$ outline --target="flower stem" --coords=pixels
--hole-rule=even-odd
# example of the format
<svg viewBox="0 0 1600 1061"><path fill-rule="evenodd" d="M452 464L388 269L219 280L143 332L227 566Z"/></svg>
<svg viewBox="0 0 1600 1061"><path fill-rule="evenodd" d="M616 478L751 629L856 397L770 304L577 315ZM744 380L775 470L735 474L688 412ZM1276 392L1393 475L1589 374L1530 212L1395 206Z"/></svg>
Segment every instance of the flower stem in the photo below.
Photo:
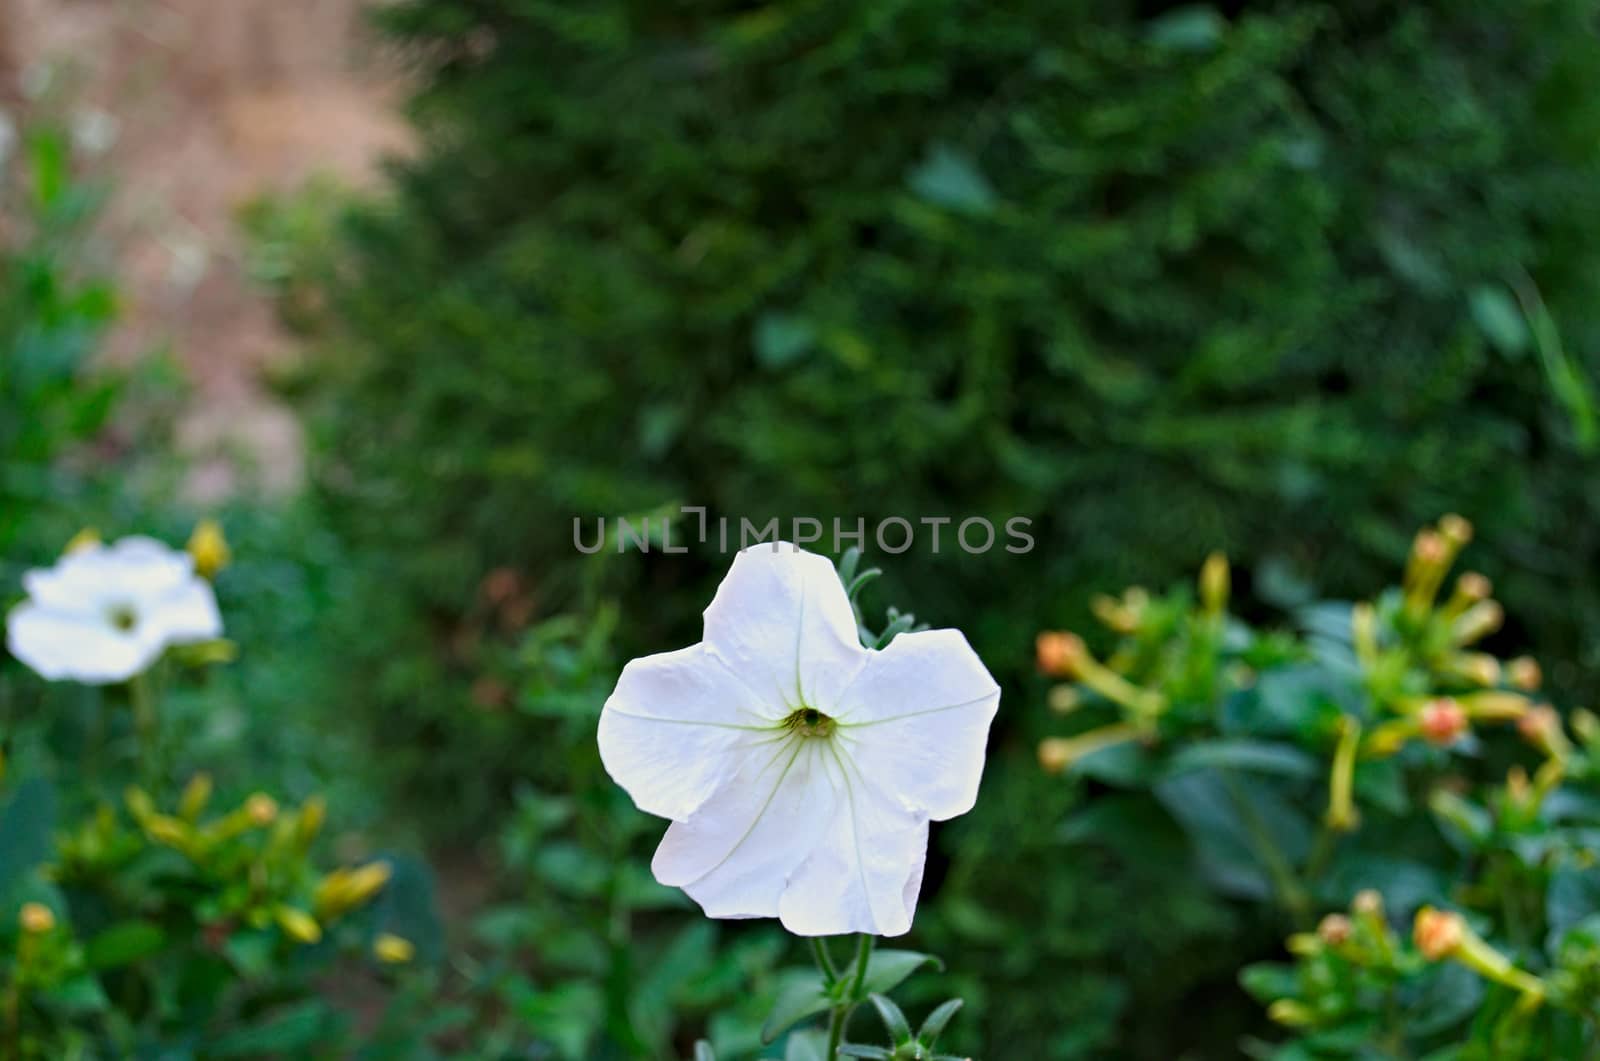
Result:
<svg viewBox="0 0 1600 1061"><path fill-rule="evenodd" d="M849 991L844 1002L834 1007L830 1013L827 1047L824 1056L831 1061L836 1058L843 1039L844 1030L850 1014L854 1010L855 1001L864 986L868 967L874 944L874 937L868 933L858 934L857 952Z"/></svg>
<svg viewBox="0 0 1600 1061"><path fill-rule="evenodd" d="M838 979L839 973L823 937L810 937L810 943L814 958L827 986L831 988Z"/></svg>
<svg viewBox="0 0 1600 1061"><path fill-rule="evenodd" d="M153 784L158 775L157 748L159 737L153 694L148 673L139 673L129 680L129 692L134 726L139 744L141 772L147 784Z"/></svg>

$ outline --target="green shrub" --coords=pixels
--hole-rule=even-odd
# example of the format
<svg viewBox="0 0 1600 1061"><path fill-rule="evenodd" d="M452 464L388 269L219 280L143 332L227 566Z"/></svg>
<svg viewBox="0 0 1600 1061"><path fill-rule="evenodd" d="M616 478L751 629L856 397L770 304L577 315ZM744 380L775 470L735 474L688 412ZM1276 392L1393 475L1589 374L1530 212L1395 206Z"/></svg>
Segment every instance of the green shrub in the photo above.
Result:
<svg viewBox="0 0 1600 1061"><path fill-rule="evenodd" d="M1490 557L1519 557L1515 571L1490 568L1505 600L1550 658L1588 663L1600 597L1573 580L1595 548L1596 422L1586 352L1600 339L1600 50L1585 3L1241 4L1229 9L1122 4L667 4L408 0L377 16L418 61L421 156L397 167L393 196L349 218L341 246L309 263L322 298L289 286L298 323L322 306L333 331L319 398L319 486L340 534L369 550L373 576L348 635L355 686L389 749L428 748L405 779L424 802L488 811L538 752L538 718L484 710L469 690L517 685L516 632L487 617L481 580L498 566L520 573L545 618L618 595L621 650L690 641L710 557L627 557L602 566L572 548L571 519L704 504L715 517L1030 517L1039 548L1026 557L912 549L892 566L925 615L964 627L997 670L1013 659L1012 705L1032 630L1080 615L1086 593L1137 577L1164 583L1213 546L1263 559L1256 595L1279 602L1371 584L1417 523L1449 507L1474 517ZM1134 918L1114 916L1124 883L1046 855L1052 831L1015 818L1050 800L1026 756L1043 729L1034 714L1002 710L992 775L974 821L948 834L987 855L979 870L958 841L929 875L929 892L985 875L986 926L932 904L924 931L989 941L1003 954L986 1018L1028 1057L1074 1057L1164 1023L1159 1010L1236 958L1195 957L1231 912L1157 887L1140 915L1170 924L1165 1002L1128 988L1129 963L1161 964ZM1073 936L1038 929L1067 910L1089 915ZM1172 1056L1171 1045L1144 1039L1141 1056ZM1571 668L1551 674L1557 685L1586 688ZM1087 1042L1060 1034L1062 1025L1099 1029ZM1067 985L1044 1004L1027 985Z"/></svg>

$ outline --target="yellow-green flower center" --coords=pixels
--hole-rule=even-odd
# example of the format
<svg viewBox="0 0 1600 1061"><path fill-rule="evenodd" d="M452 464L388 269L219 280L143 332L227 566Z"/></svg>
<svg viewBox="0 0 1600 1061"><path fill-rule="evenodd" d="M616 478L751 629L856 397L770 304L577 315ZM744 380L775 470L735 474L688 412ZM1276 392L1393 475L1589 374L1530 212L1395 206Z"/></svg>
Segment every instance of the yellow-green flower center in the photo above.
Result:
<svg viewBox="0 0 1600 1061"><path fill-rule="evenodd" d="M829 737L834 731L837 724L833 718L811 707L803 706L790 713L783 721L782 726L792 732L803 737Z"/></svg>

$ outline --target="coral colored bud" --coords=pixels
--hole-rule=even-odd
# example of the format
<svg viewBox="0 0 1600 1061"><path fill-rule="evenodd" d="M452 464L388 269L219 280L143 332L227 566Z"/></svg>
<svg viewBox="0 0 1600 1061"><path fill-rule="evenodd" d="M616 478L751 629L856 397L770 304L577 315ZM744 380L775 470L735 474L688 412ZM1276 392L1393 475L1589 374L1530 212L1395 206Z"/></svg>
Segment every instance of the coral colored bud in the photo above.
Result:
<svg viewBox="0 0 1600 1061"><path fill-rule="evenodd" d="M1039 669L1046 674L1059 677L1074 677L1078 666L1086 651L1082 641L1077 635L1066 632L1043 632L1036 639L1036 657Z"/></svg>
<svg viewBox="0 0 1600 1061"><path fill-rule="evenodd" d="M1452 955L1460 948L1466 936L1466 926L1460 915L1449 911L1441 911L1429 906L1425 906L1418 911L1414 922L1413 941L1424 957L1431 961L1439 961Z"/></svg>
<svg viewBox="0 0 1600 1061"><path fill-rule="evenodd" d="M93 528L84 528L72 537L64 546L63 555L71 555L102 544L102 540L97 530Z"/></svg>
<svg viewBox="0 0 1600 1061"><path fill-rule="evenodd" d="M245 810L250 821L257 826L264 827L271 824L276 818L278 814L278 805L273 798L263 793L256 793L249 797L245 805Z"/></svg>
<svg viewBox="0 0 1600 1061"><path fill-rule="evenodd" d="M408 940L396 935L385 933L375 937L372 948L375 958L386 964L403 964L411 961L415 955L415 946Z"/></svg>
<svg viewBox="0 0 1600 1061"><path fill-rule="evenodd" d="M1441 747L1449 746L1464 734L1468 727L1468 716L1459 703L1452 698L1442 697L1430 701L1423 707L1418 719L1420 734L1429 742Z"/></svg>
<svg viewBox="0 0 1600 1061"><path fill-rule="evenodd" d="M1413 555L1421 564L1435 564L1443 560L1447 553L1445 541L1435 530L1425 529L1417 534L1413 546Z"/></svg>
<svg viewBox="0 0 1600 1061"><path fill-rule="evenodd" d="M207 518L200 521L195 527L186 547L194 563L195 572L208 581L213 580L217 574L228 566L232 558L232 553L221 526L216 520Z"/></svg>
<svg viewBox="0 0 1600 1061"><path fill-rule="evenodd" d="M1331 946L1339 946L1349 939L1353 930L1353 925L1350 919L1345 915L1337 913L1330 913L1323 918L1317 927L1317 934L1323 942Z"/></svg>
<svg viewBox="0 0 1600 1061"><path fill-rule="evenodd" d="M322 931L316 920L309 914L302 910L285 905L274 907L273 916L280 928L288 935L300 943L309 944L317 943L322 938Z"/></svg>
<svg viewBox="0 0 1600 1061"><path fill-rule="evenodd" d="M1529 692L1538 690L1542 683L1542 669L1536 660L1526 655L1512 660L1506 666L1506 676L1509 684L1518 689Z"/></svg>
<svg viewBox="0 0 1600 1061"><path fill-rule="evenodd" d="M44 934L52 930L56 925L56 917L49 907L37 902L26 902L21 908L19 914L19 924L23 932L32 935Z"/></svg>

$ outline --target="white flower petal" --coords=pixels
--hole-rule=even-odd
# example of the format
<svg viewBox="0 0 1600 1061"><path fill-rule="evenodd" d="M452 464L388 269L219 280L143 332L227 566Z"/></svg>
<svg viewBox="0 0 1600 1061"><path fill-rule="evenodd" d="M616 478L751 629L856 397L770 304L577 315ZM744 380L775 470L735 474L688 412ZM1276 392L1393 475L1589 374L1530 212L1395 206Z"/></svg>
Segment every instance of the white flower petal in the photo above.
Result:
<svg viewBox="0 0 1600 1061"><path fill-rule="evenodd" d="M195 576L189 576L182 584L146 605L148 612L140 612L140 624L148 624L165 645L189 644L219 638L224 631L214 592L209 583Z"/></svg>
<svg viewBox="0 0 1600 1061"><path fill-rule="evenodd" d="M11 654L48 680L71 680L89 684L106 684L126 681L147 668L159 656L163 646L160 641L130 633L119 632L108 625L48 610L30 601L25 601L12 609L7 619L7 646Z"/></svg>
<svg viewBox="0 0 1600 1061"><path fill-rule="evenodd" d="M892 937L909 932L921 883L928 838L928 819L924 813L913 811L887 795L829 742L811 741L823 745L819 757L828 764L827 776L835 791L838 810L816 846L787 880L779 906L779 917L789 932L809 936L863 932Z"/></svg>
<svg viewBox="0 0 1600 1061"><path fill-rule="evenodd" d="M924 811L935 820L944 820L970 811L975 801L983 767L988 729L998 707L1000 689L959 630L936 630L898 635L886 649L876 653L842 696L837 739L848 755L878 786L912 809Z"/></svg>
<svg viewBox="0 0 1600 1061"><path fill-rule="evenodd" d="M635 659L625 667L614 691L602 709L598 738L602 761L609 775L630 794L642 811L679 820L692 814L740 764L734 753L756 741L774 739L782 734L769 710L723 663L700 644L686 649Z"/></svg>
<svg viewBox="0 0 1600 1061"><path fill-rule="evenodd" d="M825 557L801 551L790 543L758 544L740 552L705 613L705 641L753 690L790 711L805 704L831 714L832 704L866 662L868 651L861 647L849 601L832 564Z"/></svg>
<svg viewBox="0 0 1600 1061"><path fill-rule="evenodd" d="M652 871L661 883L682 888L701 905L709 917L776 917L785 880L832 824L834 789L826 774L822 742L785 734L766 743L741 750L740 770L694 814L670 826L652 861Z"/></svg>

